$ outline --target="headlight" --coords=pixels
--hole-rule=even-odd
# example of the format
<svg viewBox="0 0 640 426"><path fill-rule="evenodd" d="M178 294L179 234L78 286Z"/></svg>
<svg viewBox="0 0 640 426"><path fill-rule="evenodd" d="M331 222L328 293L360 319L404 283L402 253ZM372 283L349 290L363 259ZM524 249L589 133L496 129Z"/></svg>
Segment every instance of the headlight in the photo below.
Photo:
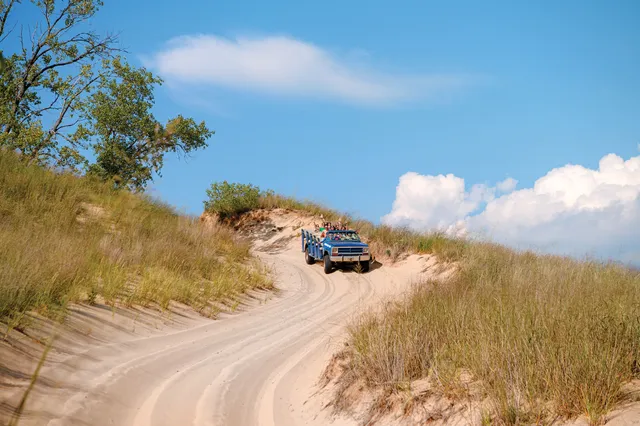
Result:
<svg viewBox="0 0 640 426"><path fill-rule="evenodd" d="M337 255L338 253L338 249L339 248L335 247L333 248L332 249L332 255Z"/></svg>
<svg viewBox="0 0 640 426"><path fill-rule="evenodd" d="M367 254L369 253L369 249L368 247L364 247L363 250L363 254Z"/></svg>

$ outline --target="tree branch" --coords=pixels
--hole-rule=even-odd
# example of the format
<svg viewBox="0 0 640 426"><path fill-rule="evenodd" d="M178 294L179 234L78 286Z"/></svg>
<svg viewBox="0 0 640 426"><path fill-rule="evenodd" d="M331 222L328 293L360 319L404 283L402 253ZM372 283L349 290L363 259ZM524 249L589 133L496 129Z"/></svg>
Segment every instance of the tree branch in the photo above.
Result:
<svg viewBox="0 0 640 426"><path fill-rule="evenodd" d="M25 91L29 89L44 73L57 68L74 64L79 62L92 55L101 55L102 48L109 55L120 50L116 48L109 48L108 46L115 41L111 36L107 36L105 39L85 50L85 52L67 61L59 62L47 65L28 79L25 85ZM38 60L41 55L37 58Z"/></svg>
<svg viewBox="0 0 640 426"><path fill-rule="evenodd" d="M56 95L53 101L46 107L36 110L33 111L26 115L26 116L19 122L24 123L31 119L32 117L40 115L46 111L53 110L58 110L61 108L59 107L54 107L54 106L58 101L60 97L60 96L57 92Z"/></svg>
<svg viewBox="0 0 640 426"><path fill-rule="evenodd" d="M79 118L77 119L71 123L66 124L58 126L57 131L58 132L63 129L66 128L72 127L76 125L80 122L84 120L83 118Z"/></svg>
<svg viewBox="0 0 640 426"><path fill-rule="evenodd" d="M16 1L17 0L10 0L9 4L5 6L2 7L2 11L0 13L0 37L2 37L4 33L6 24L7 21L10 13ZM0 41L4 41L3 37Z"/></svg>
<svg viewBox="0 0 640 426"><path fill-rule="evenodd" d="M60 129L71 126L64 125L63 127L62 123L71 106L79 96L83 93L88 90L91 85L101 78L101 74L91 79L78 90L75 91L70 97L66 99L58 118L55 123L52 127L49 133L52 137L58 133Z"/></svg>
<svg viewBox="0 0 640 426"><path fill-rule="evenodd" d="M59 15L52 24L49 24L49 13L45 7L45 12L44 12L46 20L47 20L48 28L47 30L48 36L51 35L51 30L57 26L62 19L69 11L73 2L68 1L67 5L62 9ZM70 22L63 28L70 28L73 24L74 20L70 20Z"/></svg>
<svg viewBox="0 0 640 426"><path fill-rule="evenodd" d="M80 62L87 57L93 55L100 55L100 49L103 48L110 53L119 50L115 48L108 48L107 46L114 41L109 36L103 40L99 43L86 50L85 52L68 61L60 62L48 65L42 68L35 76L32 80L37 80L41 75L50 70L63 66L65 66Z"/></svg>
<svg viewBox="0 0 640 426"><path fill-rule="evenodd" d="M53 138L59 135L62 129L72 127L79 123L84 118L79 118L72 123L67 124L63 124L66 115L77 98L83 93L88 90L89 87L101 78L101 74L89 80L70 96L66 98L55 122L47 133L46 137L38 144L34 147L29 155L30 161L34 160L40 155L43 148L49 145ZM70 139L64 138L71 143Z"/></svg>
<svg viewBox="0 0 640 426"><path fill-rule="evenodd" d="M36 40L35 35L37 31L37 27L32 36L31 50L28 54L23 44L24 69L16 88L15 96L12 103L11 112L14 124L16 122L19 110L25 95L33 86L37 85L40 78L46 73L58 68L78 63L93 56L111 55L118 50L109 46L116 41L110 34L101 40L95 35L89 32L84 32L74 35L70 39L62 41L57 40L59 36L77 24L87 20L95 14L93 10L86 14L77 13L72 9L74 4L73 0L69 0L52 21L53 9L46 3L42 4L44 17L47 27ZM75 43L85 46L84 52L68 60L62 60L45 66L33 73L35 66L43 57L54 50L65 56L64 48L68 45ZM9 123L4 129L4 134L9 134L15 126ZM11 0L11 6L18 0ZM61 22L65 22L63 26L58 27Z"/></svg>

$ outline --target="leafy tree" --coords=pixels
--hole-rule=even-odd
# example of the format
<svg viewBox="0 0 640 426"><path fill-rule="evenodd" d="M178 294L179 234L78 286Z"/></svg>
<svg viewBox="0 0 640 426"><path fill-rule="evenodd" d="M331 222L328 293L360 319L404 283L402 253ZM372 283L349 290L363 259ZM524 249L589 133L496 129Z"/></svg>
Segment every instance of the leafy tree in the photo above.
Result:
<svg viewBox="0 0 640 426"><path fill-rule="evenodd" d="M193 151L207 146L206 140L214 133L207 128L204 122L198 124L192 119L179 115L163 125L152 115L151 110L154 103L153 87L157 84L161 84L162 80L143 68L135 69L117 57L107 63L112 71L111 75L102 77L97 91L90 97L86 110L91 117L89 126L80 128L85 137L97 136L98 140L94 146L97 156L96 163L90 167L90 173L113 182L116 187L128 187L135 190L142 190L153 177L153 173L160 174L165 154L171 152L186 155Z"/></svg>
<svg viewBox="0 0 640 426"><path fill-rule="evenodd" d="M213 183L206 192L209 198L208 200L204 201L204 206L205 210L217 214L223 218L246 212L258 208L260 204L260 198L262 194L259 188L250 184L228 183L226 180L220 183Z"/></svg>
<svg viewBox="0 0 640 426"><path fill-rule="evenodd" d="M86 117L81 113L85 97L109 69L102 68L101 59L108 59L117 51L116 38L110 35L102 36L90 31L83 30L85 23L93 17L102 4L101 0L31 0L40 11L43 18L34 24L24 25L7 31L9 16L20 0L0 0L0 43L11 35L19 37L22 48L9 56L4 51L0 79L0 144L18 151L30 161L45 162L74 163L82 160L79 150L82 146L82 134L76 134L77 125Z"/></svg>
<svg viewBox="0 0 640 426"><path fill-rule="evenodd" d="M206 141L213 133L205 125L180 115L163 124L157 121L150 112L154 100L153 88L162 81L143 68L135 69L118 56L117 39L110 35L102 36L87 30L87 23L102 5L102 0L30 0L31 4L41 11L41 19L34 23L10 24L10 15L23 2L19 0L0 0L0 147L18 151L26 161L73 169L86 169L106 180L112 180L116 186L140 190L161 170L165 153L186 154L206 146ZM15 52L2 51L2 43L10 36L22 47ZM82 152L94 148L98 161L90 167Z"/></svg>

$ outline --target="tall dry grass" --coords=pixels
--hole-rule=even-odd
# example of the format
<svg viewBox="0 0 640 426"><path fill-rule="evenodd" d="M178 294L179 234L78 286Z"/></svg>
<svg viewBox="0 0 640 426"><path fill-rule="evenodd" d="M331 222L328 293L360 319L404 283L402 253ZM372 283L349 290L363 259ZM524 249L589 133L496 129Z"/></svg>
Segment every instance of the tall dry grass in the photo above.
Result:
<svg viewBox="0 0 640 426"><path fill-rule="evenodd" d="M555 416L571 417L586 414L593 424L601 423L604 415L618 403L623 395L622 386L640 375L640 273L616 265L577 261L572 259L516 252L490 244L472 244L459 261L460 271L447 283L428 282L420 285L400 303L387 307L382 314L367 314L350 327L351 377L364 378L369 385L393 390L417 379L428 378L441 392L452 395L463 395L466 389L463 372L470 373L488 399L493 420L502 424L546 423Z"/></svg>
<svg viewBox="0 0 640 426"><path fill-rule="evenodd" d="M69 302L94 301L101 297L107 304L156 304L166 309L171 299L191 305L205 314L216 314L216 302L231 298L251 288L267 288L273 285L250 255L248 243L238 241L230 229L220 226L202 226L197 219L180 215L166 205L146 197L114 190L96 181L67 174L60 174L34 166L26 166L14 154L0 150L0 319L12 326L19 324L29 309L49 315L61 315Z"/></svg>
<svg viewBox="0 0 640 426"><path fill-rule="evenodd" d="M261 197L260 207L267 209L279 208L301 211L333 221L342 218L363 235L374 251L395 258L404 253L434 253L443 261L456 261L460 270L446 283L433 281L420 284L401 302L385 306L382 313L364 315L350 326L350 368L346 380L364 379L369 386L390 390L405 389L411 381L427 378L441 393L454 397L469 397L469 374L488 402L490 411L482 420L503 424L544 424L559 416L568 418L586 414L594 425L601 423L606 413L618 404L623 396L623 385L640 375L640 272L617 265L535 254L530 252L519 253L497 245L449 238L441 233L418 233L410 230L380 226L333 211L313 202L300 201L270 193Z"/></svg>
<svg viewBox="0 0 640 426"><path fill-rule="evenodd" d="M280 208L305 212L315 216L323 215L326 221L337 221L341 218L349 224L350 228L355 229L362 235L371 248L371 251L379 256L385 255L393 259L407 253L430 253L435 254L445 261L454 261L462 257L469 245L468 241L462 239L447 237L441 232L420 233L406 228L391 227L384 225L375 225L369 221L352 217L346 214L342 214L311 201L300 201L292 198L270 193L261 197L260 202L260 207L266 209Z"/></svg>

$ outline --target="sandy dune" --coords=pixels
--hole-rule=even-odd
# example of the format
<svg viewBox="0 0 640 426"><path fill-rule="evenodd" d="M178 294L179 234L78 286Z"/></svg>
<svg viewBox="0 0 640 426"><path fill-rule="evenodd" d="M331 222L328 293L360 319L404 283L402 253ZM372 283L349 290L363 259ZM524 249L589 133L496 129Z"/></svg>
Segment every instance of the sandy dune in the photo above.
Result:
<svg viewBox="0 0 640 426"><path fill-rule="evenodd" d="M326 276L320 264L306 265L297 239L291 239L297 226L289 226L297 219L284 215L275 229L257 247L257 254L275 271L280 292L265 302L255 302L243 312L215 321L190 319L182 329L156 333L109 344L95 345L83 353L68 356L61 362L51 362L43 371L39 387L27 405L27 414L20 425L243 425L285 425L326 424L331 421L316 384L331 355L343 345L344 327L350 317L385 297L400 294L428 265L427 258L412 256L396 266L379 267L366 274L338 270ZM355 419L334 419L335 424L356 424Z"/></svg>
<svg viewBox="0 0 640 426"><path fill-rule="evenodd" d="M240 231L256 239L255 253L274 270L280 292L256 294L237 313L224 315L219 321L206 319L181 306L169 320L155 311L141 309L112 311L94 307L74 307L28 402L20 425L116 425L120 426L209 425L278 425L358 425L367 412L356 408L358 419L347 416L334 417L326 406L332 394L332 387L321 388L318 383L333 354L342 348L349 319L405 292L416 279L443 276L434 257L412 255L394 265L378 265L366 274L338 270L325 276L321 264L306 265L296 236L300 226L310 226L309 220L292 213L279 211L269 215L267 222L245 223ZM18 334L18 340L0 342L0 424L5 424L20 399L41 349L36 339L47 335L46 326L32 328L29 337ZM427 417L432 424L478 424L475 410L467 411L463 405L453 410L454 415L435 420L427 414L431 407L425 406L408 417L390 411L378 423L392 425L423 424ZM639 404L630 403L611 413L608 425L640 425ZM575 426L589 424L584 417L567 423Z"/></svg>

